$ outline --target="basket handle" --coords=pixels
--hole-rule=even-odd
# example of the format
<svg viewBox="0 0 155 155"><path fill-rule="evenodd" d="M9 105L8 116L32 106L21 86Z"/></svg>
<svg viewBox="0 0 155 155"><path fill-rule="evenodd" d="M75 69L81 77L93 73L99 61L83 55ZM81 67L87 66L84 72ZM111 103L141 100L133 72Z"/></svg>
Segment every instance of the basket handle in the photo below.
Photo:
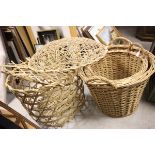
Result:
<svg viewBox="0 0 155 155"><path fill-rule="evenodd" d="M98 76L91 76L91 78L88 78L86 74L85 73L84 68L87 67L87 68L92 75L94 75L94 73L90 67L91 66L86 66L80 69L82 71L79 72L79 76L82 77L85 82L89 84L89 83L94 81L95 83L95 80L99 80L105 82L109 84L114 88L117 89L117 87L115 83L111 80L107 79L106 77Z"/></svg>
<svg viewBox="0 0 155 155"><path fill-rule="evenodd" d="M141 53L142 55L146 56L146 52L145 54L144 49L141 44L137 43L132 43L131 41L124 37L119 37L115 38L115 39L111 41L110 45L112 45L108 48L115 47L122 47L127 48L131 50L135 49L133 48L136 47L138 51L136 51L138 52L132 51L136 53L136 56L140 56ZM119 40L123 42L124 41L125 41L129 44L125 44L119 43L121 44L116 44L114 43L118 40Z"/></svg>
<svg viewBox="0 0 155 155"><path fill-rule="evenodd" d="M130 47L129 48L129 49L137 54L135 55L139 57L140 55L141 54L145 56L146 56L146 53L144 49L141 44L137 43L132 43ZM137 52L133 51L133 49L137 50Z"/></svg>
<svg viewBox="0 0 155 155"><path fill-rule="evenodd" d="M92 77L86 80L86 83L90 84L89 83L94 81L95 83L95 80L99 80L105 82L110 85L114 88L117 89L117 87L115 83L113 81L101 76L92 76Z"/></svg>
<svg viewBox="0 0 155 155"><path fill-rule="evenodd" d="M127 44L124 44L124 41L128 43L127 45L131 45L133 43L131 41L124 37L117 37L111 41L110 44L111 45L115 46L119 46L123 45L123 46ZM120 44L115 44L118 43ZM122 42L121 43L121 41L122 41Z"/></svg>

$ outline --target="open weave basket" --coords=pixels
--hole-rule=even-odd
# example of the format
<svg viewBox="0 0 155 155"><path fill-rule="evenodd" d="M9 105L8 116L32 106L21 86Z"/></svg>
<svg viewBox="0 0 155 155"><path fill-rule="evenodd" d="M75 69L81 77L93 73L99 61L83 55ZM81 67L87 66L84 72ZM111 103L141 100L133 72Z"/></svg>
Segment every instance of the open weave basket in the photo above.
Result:
<svg viewBox="0 0 155 155"><path fill-rule="evenodd" d="M84 104L85 100L84 99L83 85L82 81L77 74L77 70L79 67L87 65L99 60L104 56L107 50L102 44L97 43L91 39L81 38L72 38L68 39L63 39L56 41L54 41L46 45L39 51L30 59L23 63L19 64L13 64L7 65L5 71L9 75L7 76L6 85L12 93L13 92L27 110L32 117L40 124L44 126L61 127L67 122L74 117ZM13 67L13 70L8 69Z"/></svg>
<svg viewBox="0 0 155 155"><path fill-rule="evenodd" d="M106 56L102 59L96 63L87 66L82 68L79 74L84 81L87 85L94 99L101 110L106 114L112 117L123 117L132 114L138 106L140 100L144 89L150 76L155 72L155 60L153 55L138 45L137 44L133 44L125 38L119 37L110 44L109 50Z"/></svg>
<svg viewBox="0 0 155 155"><path fill-rule="evenodd" d="M57 81L52 83L46 84L47 81L41 81L41 77L38 81L37 78L42 76L34 72L27 68L27 63L23 63L19 65L14 65L14 69L12 70L7 70L8 75L6 81L6 85L12 93L16 94L15 95L21 102L30 115L35 120L41 125L45 127L51 126L52 127L59 127L63 126L65 122L67 122L75 116L75 115L81 108L84 104L84 97L82 80L77 76L75 78L75 73L70 74L68 73L69 78L66 77L66 79L64 81L60 78L61 83L59 85ZM63 76L63 72L62 75L64 78L66 74Z"/></svg>

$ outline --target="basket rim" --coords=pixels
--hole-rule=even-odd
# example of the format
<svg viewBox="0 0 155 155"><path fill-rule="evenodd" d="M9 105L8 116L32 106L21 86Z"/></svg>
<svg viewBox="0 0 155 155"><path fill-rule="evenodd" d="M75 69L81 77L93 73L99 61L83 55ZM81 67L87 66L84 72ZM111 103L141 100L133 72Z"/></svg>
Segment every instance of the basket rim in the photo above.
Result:
<svg viewBox="0 0 155 155"><path fill-rule="evenodd" d="M83 68L80 69L79 75L83 80L86 84L91 85L105 85L109 84L115 87L115 88L124 87L136 84L141 82L145 80L151 76L155 71L155 58L153 54L148 51L143 49L143 53L144 53L150 65L148 69L144 72L143 72L136 74L136 73L132 76L122 79L112 80L106 79L108 78L103 78L103 81L101 82L88 82L87 76L86 78L85 75L83 72ZM118 45L117 47L116 45L114 46L111 45L109 48L109 49L113 49L117 48L118 49L122 49L123 46L122 45L120 46ZM130 48L126 44L124 48ZM125 79L126 80L123 84L122 81ZM144 59L143 57L140 58ZM107 52L110 53L110 51ZM132 53L131 51L130 54Z"/></svg>
<svg viewBox="0 0 155 155"><path fill-rule="evenodd" d="M54 87L58 87L56 86L62 87L71 85L75 83L77 83L75 82L81 78L77 77L77 79L73 79L75 80L71 82L63 85L64 84L58 83L45 84L34 81L31 81L21 77L20 78L19 76L20 80L25 80L29 82L33 82L35 83L42 84L42 85L41 87L36 89L32 88L27 89L29 90L22 89L12 88L14 87L10 85L10 78L14 77L12 78L18 78L14 76L9 74L9 76L8 74L5 81L5 85L10 91L14 91L24 93L36 92L40 92L44 91L45 87L46 88L52 87L50 88Z"/></svg>
<svg viewBox="0 0 155 155"><path fill-rule="evenodd" d="M58 72L42 73L36 72L29 69L28 64L29 59L26 60L28 61L23 62L20 64L11 63L3 66L4 68L4 72L8 77L9 75L23 80L25 80L31 82L38 83L44 85L53 87L56 86L63 86L67 84L70 84L75 82L77 77L77 72L73 70L69 72Z"/></svg>

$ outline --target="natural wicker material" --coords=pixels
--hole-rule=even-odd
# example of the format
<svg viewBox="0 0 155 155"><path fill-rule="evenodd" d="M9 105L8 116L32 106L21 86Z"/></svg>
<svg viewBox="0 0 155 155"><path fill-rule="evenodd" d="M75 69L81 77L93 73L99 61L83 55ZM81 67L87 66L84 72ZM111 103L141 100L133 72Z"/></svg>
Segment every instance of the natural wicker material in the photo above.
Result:
<svg viewBox="0 0 155 155"><path fill-rule="evenodd" d="M8 75L6 82L6 85L9 89L12 92L19 98L22 104L36 121L44 126L60 127L64 125L64 123L69 121L70 119L74 117L84 104L84 98L83 85L82 81L77 74L77 69L81 67L92 63L99 60L106 54L107 50L105 46L90 39L84 38L69 38L67 39L61 39L50 43L46 45L31 58L24 62L20 64L11 64L7 65L5 71ZM13 67L13 70L8 69Z"/></svg>
<svg viewBox="0 0 155 155"><path fill-rule="evenodd" d="M138 105L142 95L142 93L150 76L155 72L155 59L153 55L142 48L138 45L132 43L126 39L122 38L117 38L112 45L109 46L109 50L106 56L98 62L83 68L80 72L80 75L86 83L89 88L92 95L98 105L103 112L104 113L112 117L123 117L131 114L134 112ZM122 40L120 44L117 40ZM149 64L149 69L148 67L147 60Z"/></svg>
<svg viewBox="0 0 155 155"><path fill-rule="evenodd" d="M51 42L46 45L32 57L29 63L29 68L30 68L35 71L44 72L58 71L62 72L63 71L74 70L83 66L85 66L99 60L105 56L107 52L107 50L106 46L91 39L85 38L78 38L74 37L72 38L66 38L54 41Z"/></svg>
<svg viewBox="0 0 155 155"><path fill-rule="evenodd" d="M39 74L35 74L34 72L29 70L28 67L26 70L26 64L27 63L19 65L15 65L13 70L6 70L7 74L9 74L7 77L6 81L6 85L12 93L14 93L16 97L20 100L22 104L28 112L32 117L35 120L41 125L45 127L47 126L56 127L61 127L67 122L75 116L75 115L81 108L84 104L84 97L82 80L77 76L73 79L64 83L65 84L61 83L60 84L56 83L46 84L39 80L38 81L36 80Z"/></svg>

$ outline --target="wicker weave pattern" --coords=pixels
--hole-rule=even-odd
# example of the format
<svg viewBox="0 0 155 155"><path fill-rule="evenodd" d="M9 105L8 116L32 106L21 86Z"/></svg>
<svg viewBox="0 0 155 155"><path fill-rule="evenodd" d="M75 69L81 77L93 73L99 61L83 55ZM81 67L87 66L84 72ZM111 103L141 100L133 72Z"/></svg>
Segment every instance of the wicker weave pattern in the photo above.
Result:
<svg viewBox="0 0 155 155"><path fill-rule="evenodd" d="M131 84L136 80L134 79L139 78L139 76L147 70L148 66L148 62L147 58L143 58L142 56L137 57L135 54L136 53L130 52L129 54L129 50L111 50L113 51L109 51L105 57L96 63L92 64L90 68L90 66L83 67L82 72L80 72L81 77L83 78L85 82L90 83L95 85L98 84L106 84L108 83L116 87L126 86Z"/></svg>
<svg viewBox="0 0 155 155"><path fill-rule="evenodd" d="M60 127L64 125L64 123L69 121L69 120L75 116L75 115L81 108L84 104L83 84L80 78L78 78L71 84L70 84L63 86L55 86L55 87L43 85L38 83L32 82L22 79L17 83L18 78L8 75L6 83L9 88L16 96L21 102L22 104L27 110L34 120L35 120L40 124L44 126Z"/></svg>
<svg viewBox="0 0 155 155"><path fill-rule="evenodd" d="M112 117L122 117L127 116L131 114L135 111L138 106L138 104L142 95L144 89L147 83L147 81L143 81L145 82L138 84L131 87L124 87L116 89L111 87L105 86L93 87L95 86L89 85L88 84L89 90L90 88L91 93L95 100L98 106L102 111L104 113Z"/></svg>
<svg viewBox="0 0 155 155"><path fill-rule="evenodd" d="M66 38L54 41L46 45L32 57L30 62L29 63L29 68L30 68L35 71L44 72L58 71L62 72L62 71L74 69L74 70L83 66L85 66L99 60L104 57L107 52L107 47L102 44L98 43L91 39L85 38L78 38L74 37L76 38Z"/></svg>
<svg viewBox="0 0 155 155"><path fill-rule="evenodd" d="M32 117L40 124L44 126L48 126L57 127L63 126L65 122L67 122L74 117L84 104L85 100L84 99L83 85L82 81L77 74L78 68L92 63L104 57L107 51L107 49L103 44L97 43L93 40L85 38L67 38L54 41L46 45L39 51L30 59L27 59L27 61L20 64L11 64L7 65L5 71L8 75L6 82L6 86L8 87L11 92L13 92L27 110Z"/></svg>
<svg viewBox="0 0 155 155"><path fill-rule="evenodd" d="M8 75L6 81L6 85L11 92L15 94L15 95L21 102L24 107L28 112L32 118L38 122L41 125L45 127L61 127L67 122L72 119L85 103L83 88L83 83L81 79L77 76L75 71L61 72L57 72L43 73L35 72L28 68L28 61L24 62L20 64L11 64L6 66L5 71Z"/></svg>
<svg viewBox="0 0 155 155"><path fill-rule="evenodd" d="M6 65L5 66L4 70L6 74L21 78L32 82L32 81L40 83L44 85L56 86L58 85L65 86L63 85L71 83L75 80L77 72L73 70L64 72L58 72L52 71L48 73L44 72L36 72L30 69L29 70L28 63L30 60L31 59L27 59L27 61L20 63L22 64L17 64L13 63Z"/></svg>
<svg viewBox="0 0 155 155"><path fill-rule="evenodd" d="M110 116L115 117L123 117L131 114L135 111L138 106L141 97L144 89L150 76L155 72L155 59L153 55L138 45L132 43L126 39L122 38L117 38L114 42L114 44L111 44L108 49L108 54L102 59L98 62L83 68L79 73L82 78L86 83L89 88L91 93L97 104L104 113ZM118 41L123 40L120 42Z"/></svg>

